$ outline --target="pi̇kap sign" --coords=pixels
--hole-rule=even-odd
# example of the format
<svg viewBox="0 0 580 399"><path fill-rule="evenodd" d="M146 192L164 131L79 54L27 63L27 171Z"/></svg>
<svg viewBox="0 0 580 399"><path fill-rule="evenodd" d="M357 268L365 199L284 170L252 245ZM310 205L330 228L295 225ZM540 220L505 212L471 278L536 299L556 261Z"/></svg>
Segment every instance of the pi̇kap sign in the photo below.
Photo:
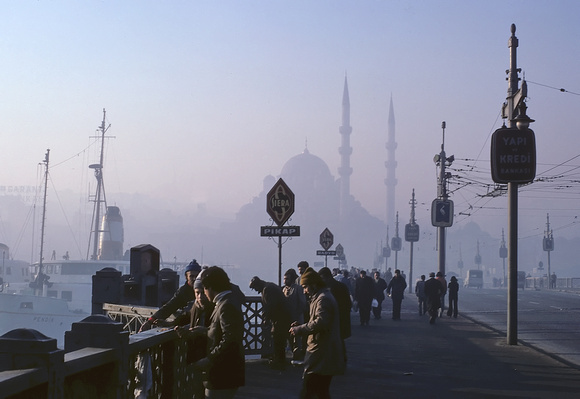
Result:
<svg viewBox="0 0 580 399"><path fill-rule="evenodd" d="M492 136L491 143L491 170L492 178L495 183L528 183L534 180L536 173L536 154L535 133L530 129L505 128L496 129Z"/></svg>

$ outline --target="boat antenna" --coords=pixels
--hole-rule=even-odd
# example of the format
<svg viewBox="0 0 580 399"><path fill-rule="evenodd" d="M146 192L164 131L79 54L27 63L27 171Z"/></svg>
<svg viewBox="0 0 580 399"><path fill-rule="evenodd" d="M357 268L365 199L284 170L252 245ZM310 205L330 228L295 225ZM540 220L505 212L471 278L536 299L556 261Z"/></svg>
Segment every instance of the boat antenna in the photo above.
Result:
<svg viewBox="0 0 580 399"><path fill-rule="evenodd" d="M111 125L106 126L106 110L103 108L103 118L101 124L98 128L100 135L101 143L99 164L89 164L89 168L94 169L94 174L97 181L96 193L93 200L94 204L91 233L93 241L93 251L91 257L92 260L97 260L98 258L99 238L101 230L99 227L101 215L101 204L104 203L106 209L106 196L103 181L103 176L102 172L104 159L104 148L105 134ZM91 236L89 239L89 247L87 253L87 257L90 250L90 244Z"/></svg>

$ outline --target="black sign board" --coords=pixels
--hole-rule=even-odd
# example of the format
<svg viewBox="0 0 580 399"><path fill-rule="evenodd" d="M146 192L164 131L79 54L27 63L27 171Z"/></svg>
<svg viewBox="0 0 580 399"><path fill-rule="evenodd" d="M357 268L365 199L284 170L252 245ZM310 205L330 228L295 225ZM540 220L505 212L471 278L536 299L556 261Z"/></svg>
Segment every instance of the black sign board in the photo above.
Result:
<svg viewBox="0 0 580 399"><path fill-rule="evenodd" d="M400 237L396 236L391 239L391 249L394 251L400 251L402 247L402 241Z"/></svg>
<svg viewBox="0 0 580 399"><path fill-rule="evenodd" d="M317 250L316 253L316 255L325 256L334 256L336 255L336 251L334 250Z"/></svg>
<svg viewBox="0 0 580 399"><path fill-rule="evenodd" d="M549 252L554 250L554 242L553 238L549 238L545 237L543 239L543 250Z"/></svg>
<svg viewBox="0 0 580 399"><path fill-rule="evenodd" d="M451 200L447 200L435 199L432 203L432 225L436 227L448 227L452 226L453 222L453 211L454 213L453 203Z"/></svg>
<svg viewBox="0 0 580 399"><path fill-rule="evenodd" d="M340 244L339 243L336 247L336 253L337 257L342 258L344 255L344 249L342 245Z"/></svg>
<svg viewBox="0 0 580 399"><path fill-rule="evenodd" d="M405 241L410 242L418 242L419 240L419 232L420 232L418 224L408 224L406 225L405 226Z"/></svg>
<svg viewBox="0 0 580 399"><path fill-rule="evenodd" d="M294 212L295 208L295 198L294 194L282 179L280 178L267 194L266 201L267 202L266 207L267 213L278 226L283 226Z"/></svg>
<svg viewBox="0 0 580 399"><path fill-rule="evenodd" d="M300 236L300 226L286 226L282 227L270 226L260 226L260 232L262 237L285 236Z"/></svg>
<svg viewBox="0 0 580 399"><path fill-rule="evenodd" d="M536 154L535 133L530 129L525 129L509 128L503 127L494 132L491 139L491 170L492 178L495 183L528 183L534 180L536 173Z"/></svg>
<svg viewBox="0 0 580 399"><path fill-rule="evenodd" d="M321 233L320 238L320 243L322 247L326 251L332 246L333 242L333 235L328 228L324 228L326 229Z"/></svg>

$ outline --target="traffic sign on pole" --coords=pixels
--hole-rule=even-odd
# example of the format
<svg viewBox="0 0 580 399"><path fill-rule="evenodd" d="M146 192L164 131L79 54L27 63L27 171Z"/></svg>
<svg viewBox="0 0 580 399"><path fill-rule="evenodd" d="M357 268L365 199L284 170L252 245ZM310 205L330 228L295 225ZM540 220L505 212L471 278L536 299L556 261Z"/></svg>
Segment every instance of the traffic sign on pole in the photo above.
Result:
<svg viewBox="0 0 580 399"><path fill-rule="evenodd" d="M322 247L326 252L333 244L333 235L328 228L324 228L326 229L321 233L320 238L320 243Z"/></svg>
<svg viewBox="0 0 580 399"><path fill-rule="evenodd" d="M278 226L283 226L294 212L295 206L295 198L294 194L283 180L281 177L271 189L268 193L266 198L267 200L267 213Z"/></svg>
<svg viewBox="0 0 580 399"><path fill-rule="evenodd" d="M536 150L535 135L533 131L528 128L521 130L514 127L511 128L503 127L493 133L491 141L491 172L493 181L497 183L528 183L534 180L536 173Z"/></svg>
<svg viewBox="0 0 580 399"><path fill-rule="evenodd" d="M435 199L432 203L432 225L436 227L448 227L452 226L453 222L453 214L454 210L453 205L453 201L447 200Z"/></svg>

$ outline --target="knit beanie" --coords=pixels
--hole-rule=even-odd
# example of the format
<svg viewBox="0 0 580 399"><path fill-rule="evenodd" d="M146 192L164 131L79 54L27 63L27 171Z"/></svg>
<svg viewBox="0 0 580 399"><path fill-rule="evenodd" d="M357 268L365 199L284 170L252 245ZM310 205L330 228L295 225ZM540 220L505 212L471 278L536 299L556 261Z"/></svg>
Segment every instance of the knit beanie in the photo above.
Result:
<svg viewBox="0 0 580 399"><path fill-rule="evenodd" d="M187 267L185 269L184 273L187 273L188 271L193 272L197 272L198 274L201 270L201 267L198 262L194 259L193 261L189 263Z"/></svg>
<svg viewBox="0 0 580 399"><path fill-rule="evenodd" d="M199 277L194 280L193 288L195 289L199 289L203 290L203 285L201 281L201 277L200 279Z"/></svg>
<svg viewBox="0 0 580 399"><path fill-rule="evenodd" d="M319 286L323 286L324 282L320 276L313 268L309 267L308 267L304 273L302 275L300 279L300 284L303 285L310 285L314 284Z"/></svg>

